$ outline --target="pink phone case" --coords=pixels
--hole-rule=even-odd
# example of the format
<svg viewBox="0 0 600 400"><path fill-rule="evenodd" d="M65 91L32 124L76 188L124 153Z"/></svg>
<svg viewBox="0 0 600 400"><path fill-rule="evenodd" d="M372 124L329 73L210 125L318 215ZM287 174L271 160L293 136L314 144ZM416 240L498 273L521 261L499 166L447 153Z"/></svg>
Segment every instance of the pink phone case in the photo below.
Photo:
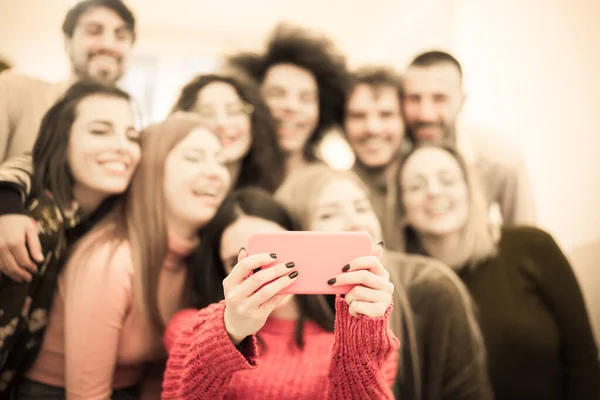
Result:
<svg viewBox="0 0 600 400"><path fill-rule="evenodd" d="M343 232L335 233L304 231L284 231L286 232L255 234L248 239L248 254L269 253L277 253L277 260L273 263L262 268L266 268L280 263L295 262L295 269L299 274L294 283L281 291L282 294L347 294L354 285L334 286L329 285L327 281L342 273L342 268L351 261L358 257L371 255L372 243L370 235L364 232Z"/></svg>

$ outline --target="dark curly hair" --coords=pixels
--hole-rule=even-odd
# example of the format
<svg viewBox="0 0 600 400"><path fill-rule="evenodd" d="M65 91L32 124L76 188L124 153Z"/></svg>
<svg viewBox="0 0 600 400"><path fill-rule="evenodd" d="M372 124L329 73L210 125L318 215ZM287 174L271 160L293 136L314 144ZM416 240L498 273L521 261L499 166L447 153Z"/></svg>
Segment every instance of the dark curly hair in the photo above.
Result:
<svg viewBox="0 0 600 400"><path fill-rule="evenodd" d="M304 149L304 157L311 162L317 159L316 147L328 129L343 123L345 93L348 80L345 57L337 50L335 44L330 39L300 27L283 23L278 25L270 35L265 53L261 55L250 53L240 53L226 58L226 64L235 67L242 69L255 78L258 82L262 82L269 68L278 64L289 63L303 68L311 72L316 79L319 90L319 120L315 131L308 140Z"/></svg>
<svg viewBox="0 0 600 400"><path fill-rule="evenodd" d="M184 86L172 111L191 111L196 103L198 93L207 85L214 82L222 82L230 85L234 88L241 99L253 107L251 118L251 131L252 139L250 149L241 161L240 174L233 188L239 188L247 186L257 186L271 193L275 191L283 180L284 166L284 155L278 144L276 134L274 122L268 107L264 102L257 86L250 77L246 76L241 72L230 71L217 74L206 74L198 76Z"/></svg>

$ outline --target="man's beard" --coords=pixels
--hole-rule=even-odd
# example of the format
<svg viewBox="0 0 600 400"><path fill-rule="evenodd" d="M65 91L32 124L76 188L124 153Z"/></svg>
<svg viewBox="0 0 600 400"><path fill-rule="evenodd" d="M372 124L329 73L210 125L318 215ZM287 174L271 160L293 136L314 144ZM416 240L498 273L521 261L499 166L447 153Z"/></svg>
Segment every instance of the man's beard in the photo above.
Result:
<svg viewBox="0 0 600 400"><path fill-rule="evenodd" d="M450 126L444 123L417 122L417 123L411 125L407 125L406 132L406 137L411 139L414 144L429 144L439 146L445 146L454 147L456 143L455 125ZM430 138L419 138L417 132L422 128L432 127L433 126L441 130L441 134Z"/></svg>
<svg viewBox="0 0 600 400"><path fill-rule="evenodd" d="M73 59L71 61L74 66L74 71L78 78L83 79L89 78L99 80L108 85L114 86L118 80L123 76L123 69L122 60L119 56L116 61L118 65L116 71L104 70L96 71L93 75L90 71L91 64L95 56L103 54L103 52L101 51L88 56L85 64L80 63L76 64Z"/></svg>

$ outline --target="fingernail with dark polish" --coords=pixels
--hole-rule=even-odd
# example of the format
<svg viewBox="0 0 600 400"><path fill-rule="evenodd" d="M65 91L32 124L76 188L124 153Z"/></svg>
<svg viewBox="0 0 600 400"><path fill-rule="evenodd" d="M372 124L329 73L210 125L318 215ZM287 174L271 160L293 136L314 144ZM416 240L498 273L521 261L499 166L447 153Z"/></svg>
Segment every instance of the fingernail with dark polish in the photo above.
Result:
<svg viewBox="0 0 600 400"><path fill-rule="evenodd" d="M350 265L348 264L346 265L342 268L343 273L344 272L346 272L350 269Z"/></svg>
<svg viewBox="0 0 600 400"><path fill-rule="evenodd" d="M261 269L261 267L258 267L256 268L252 271L253 273L254 274L260 271Z"/></svg>
<svg viewBox="0 0 600 400"><path fill-rule="evenodd" d="M332 285L336 282L336 278L334 278L330 279L327 283L330 285Z"/></svg>
<svg viewBox="0 0 600 400"><path fill-rule="evenodd" d="M270 256L271 258L276 259L277 257L278 256L274 253L271 253Z"/></svg>
<svg viewBox="0 0 600 400"><path fill-rule="evenodd" d="M383 248L384 247L384 243L385 242L381 241L377 244Z"/></svg>
<svg viewBox="0 0 600 400"><path fill-rule="evenodd" d="M293 268L295 265L295 263L293 262L289 262L284 265L288 268Z"/></svg>
<svg viewBox="0 0 600 400"><path fill-rule="evenodd" d="M298 275L298 271L294 271L292 272L288 275L290 279L293 279L297 277Z"/></svg>

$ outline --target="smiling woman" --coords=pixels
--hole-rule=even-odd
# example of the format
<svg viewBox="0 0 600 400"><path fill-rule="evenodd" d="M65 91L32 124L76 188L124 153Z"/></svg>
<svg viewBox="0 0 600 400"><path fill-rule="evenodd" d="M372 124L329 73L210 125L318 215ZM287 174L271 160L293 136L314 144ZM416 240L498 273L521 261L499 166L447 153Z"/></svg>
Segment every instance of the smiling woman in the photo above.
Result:
<svg viewBox="0 0 600 400"><path fill-rule="evenodd" d="M199 119L179 114L145 129L141 136L141 146L144 154L126 195L98 224L75 245L64 270L58 275L58 288L48 320L48 330L39 355L16 389L19 398L32 399L41 393L77 399L104 399L137 393L145 363L159 360L165 356L161 341L161 333L165 324L181 306L181 296L187 273L186 258L199 243L198 231L212 218L229 188L230 178L224 163L223 149L217 137ZM136 346L121 346L120 343L136 343Z"/></svg>
<svg viewBox="0 0 600 400"><path fill-rule="evenodd" d="M41 249L32 246L29 251L37 256L38 265L27 265L30 271L38 272L24 284L4 276L0 279L0 325L4 330L0 344L1 375L0 380L0 394L9 388L14 381L20 379L37 357L43 342L57 284L57 275L62 269L64 252L74 239L87 229L101 211L100 205L110 197L124 192L140 159L140 149L127 94L118 89L86 81L74 85L65 94L45 115L33 151L34 170L32 192L26 200L27 214L38 222L36 226L27 231L27 236L40 237ZM4 263L10 262L5 255Z"/></svg>
<svg viewBox="0 0 600 400"><path fill-rule="evenodd" d="M270 113L255 83L240 71L229 71L216 74L199 75L184 86L173 110L189 111L198 115L202 121L212 128L219 137L224 148L224 154L234 187L257 186L269 192L274 192L283 179L284 157L276 139L275 127Z"/></svg>

